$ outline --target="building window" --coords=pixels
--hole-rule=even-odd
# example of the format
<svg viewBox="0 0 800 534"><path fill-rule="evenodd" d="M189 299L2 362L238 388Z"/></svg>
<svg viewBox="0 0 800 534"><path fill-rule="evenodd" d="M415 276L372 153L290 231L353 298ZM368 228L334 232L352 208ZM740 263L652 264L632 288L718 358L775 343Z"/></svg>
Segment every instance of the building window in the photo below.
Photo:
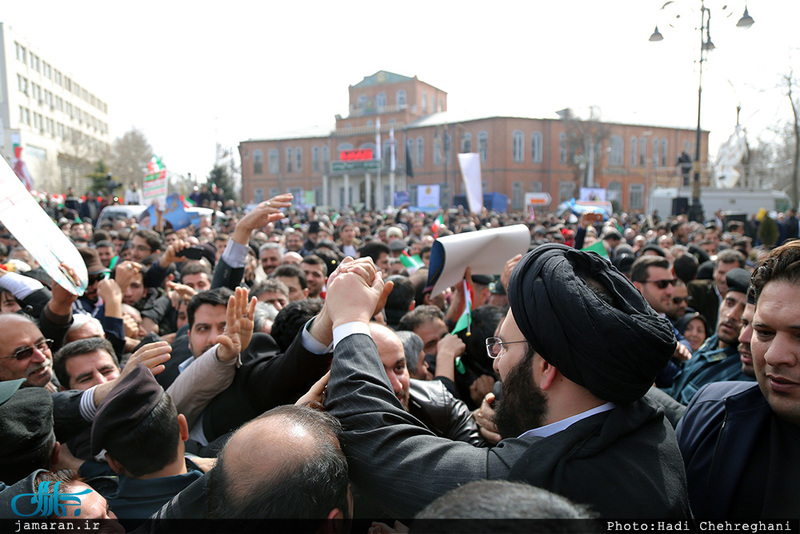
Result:
<svg viewBox="0 0 800 534"><path fill-rule="evenodd" d="M571 181L559 181L559 203L568 201L574 197L574 188L575 184Z"/></svg>
<svg viewBox="0 0 800 534"><path fill-rule="evenodd" d="M293 149L288 147L285 151L286 159L285 157L286 165L286 172L288 173L292 172L293 158Z"/></svg>
<svg viewBox="0 0 800 534"><path fill-rule="evenodd" d="M17 59L24 63L27 63L27 52L25 47L21 45L18 45L17 52Z"/></svg>
<svg viewBox="0 0 800 534"><path fill-rule="evenodd" d="M534 163L542 163L542 150L543 138L541 132L533 132L531 135L531 161Z"/></svg>
<svg viewBox="0 0 800 534"><path fill-rule="evenodd" d="M486 131L480 131L478 134L478 150L480 157L481 162L486 162L488 158L488 135Z"/></svg>
<svg viewBox="0 0 800 534"><path fill-rule="evenodd" d="M360 95L358 98L357 103L357 107L362 110L366 108L367 99L366 95Z"/></svg>
<svg viewBox="0 0 800 534"><path fill-rule="evenodd" d="M442 143L441 139L438 135L434 140L433 147L433 161L434 165L442 165Z"/></svg>
<svg viewBox="0 0 800 534"><path fill-rule="evenodd" d="M658 167L659 165L659 154L660 156L659 147L659 140L655 137L653 140L653 157L652 155L653 161L653 167Z"/></svg>
<svg viewBox="0 0 800 534"><path fill-rule="evenodd" d="M638 143L636 137L631 137L630 142L630 163L631 167L635 167L637 165Z"/></svg>
<svg viewBox="0 0 800 534"><path fill-rule="evenodd" d="M609 146L610 150L609 155L609 165L615 167L619 167L623 166L624 158L623 149L624 151L624 143L622 137L615 135L611 135L609 142Z"/></svg>
<svg viewBox="0 0 800 534"><path fill-rule="evenodd" d="M668 140L666 139L662 139L661 144L661 164L663 165L667 165L668 159Z"/></svg>
<svg viewBox="0 0 800 534"><path fill-rule="evenodd" d="M387 140L382 141L382 153L381 151L382 159L382 168L385 170L391 170L391 158L392 160L391 147L392 141L389 139L385 139Z"/></svg>
<svg viewBox="0 0 800 534"><path fill-rule="evenodd" d="M423 91L422 98L422 113L425 114L427 113L427 93L424 93Z"/></svg>
<svg viewBox="0 0 800 534"><path fill-rule="evenodd" d="M639 143L639 165L644 166L646 165L647 151L647 144L645 138L640 138Z"/></svg>
<svg viewBox="0 0 800 534"><path fill-rule="evenodd" d="M472 151L472 143L471 134L466 132L462 135L461 142L461 153L468 153Z"/></svg>
<svg viewBox="0 0 800 534"><path fill-rule="evenodd" d="M302 172L303 168L302 160L303 158L303 151L301 147L297 147L295 148L296 160L296 172Z"/></svg>
<svg viewBox="0 0 800 534"><path fill-rule="evenodd" d="M397 91L396 99L396 103L398 107L402 106L406 106L406 91L402 89L401 89Z"/></svg>
<svg viewBox="0 0 800 534"><path fill-rule="evenodd" d="M540 182L531 182L530 187L530 192L542 192L542 183Z"/></svg>
<svg viewBox="0 0 800 534"><path fill-rule="evenodd" d="M629 210L642 210L644 205L644 188L643 184L631 184L630 189Z"/></svg>
<svg viewBox="0 0 800 534"><path fill-rule="evenodd" d="M424 163L424 139L421 137L417 137L417 151L416 163L419 167Z"/></svg>
<svg viewBox="0 0 800 534"><path fill-rule="evenodd" d="M559 137L559 162L563 164L567 162L567 137L566 133L562 132Z"/></svg>
<svg viewBox="0 0 800 534"><path fill-rule="evenodd" d="M28 80L24 77L20 75L18 75L18 85L19 91L27 95L28 91Z"/></svg>
<svg viewBox="0 0 800 534"><path fill-rule="evenodd" d="M281 194L281 189L279 188L270 188L269 193L269 197L272 198Z"/></svg>
<svg viewBox="0 0 800 534"><path fill-rule="evenodd" d="M512 209L516 211L522 210L523 206L523 189L522 182L515 181L512 185Z"/></svg>
<svg viewBox="0 0 800 534"><path fill-rule="evenodd" d="M258 204L262 202L263 202L264 191L263 188L255 188L254 191L254 203Z"/></svg>
<svg viewBox="0 0 800 534"><path fill-rule="evenodd" d="M330 160L330 150L328 146L323 146L322 149L322 158L323 172L326 173L328 172L328 168Z"/></svg>
<svg viewBox="0 0 800 534"><path fill-rule="evenodd" d="M253 173L259 175L263 173L263 154L262 150L253 150Z"/></svg>
<svg viewBox="0 0 800 534"><path fill-rule="evenodd" d="M609 202L613 202L616 201L621 207L622 197L622 186L621 182L617 181L612 181L607 188L607 195L606 197Z"/></svg>
<svg viewBox="0 0 800 534"><path fill-rule="evenodd" d="M515 130L512 135L512 146L513 162L524 162L524 136L523 132L519 130Z"/></svg>
<svg viewBox="0 0 800 534"><path fill-rule="evenodd" d="M340 153L347 150L352 150L354 146L350 143L342 143L338 145L337 149L337 153L341 154Z"/></svg>
<svg viewBox="0 0 800 534"><path fill-rule="evenodd" d="M279 173L279 153L277 149L270 149L268 156L268 170L270 174L275 174Z"/></svg>
<svg viewBox="0 0 800 534"><path fill-rule="evenodd" d="M379 108L384 108L386 105L386 97L385 93L381 92L376 97L376 106Z"/></svg>
<svg viewBox="0 0 800 534"><path fill-rule="evenodd" d="M312 149L312 172L319 172L319 147L315 145Z"/></svg>

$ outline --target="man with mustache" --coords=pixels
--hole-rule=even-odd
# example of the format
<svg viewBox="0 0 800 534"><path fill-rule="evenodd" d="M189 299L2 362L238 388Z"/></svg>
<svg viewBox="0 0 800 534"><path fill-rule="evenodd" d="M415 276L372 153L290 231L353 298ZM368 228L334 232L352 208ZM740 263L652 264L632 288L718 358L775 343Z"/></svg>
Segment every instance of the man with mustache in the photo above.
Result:
<svg viewBox="0 0 800 534"><path fill-rule="evenodd" d="M683 367L675 378L671 387L664 390L676 400L686 406L700 388L708 383L730 380L752 380L752 377L743 374L738 349L742 315L745 308L751 273L745 269L735 268L726 273L727 291L720 307L716 334L708 339Z"/></svg>
<svg viewBox="0 0 800 534"><path fill-rule="evenodd" d="M396 518L412 517L427 504L453 488L481 478L518 480L557 492L574 501L590 505L604 517L653 517L683 519L690 517L681 460L672 429L657 406L643 397L676 348L676 341L668 320L655 313L632 284L601 257L558 244L541 245L521 259L512 273L508 289L510 309L497 337L487 339L487 350L502 381L504 394L497 407L498 432L505 437L495 448L485 449L435 436L404 410L387 378L368 324L387 289L373 262L345 261L330 278L323 315L331 317L334 352L325 408L345 427L343 445L349 459L352 480L367 494L380 494L387 513Z"/></svg>
<svg viewBox="0 0 800 534"><path fill-rule="evenodd" d="M800 241L792 241L772 251L754 272L752 279L754 314L740 334L740 343L750 343L753 369L757 382L723 382L711 384L698 391L676 431L686 467L691 505L696 518L711 519L794 518L800 508L800 478L790 475L800 470L800 448L797 443L800 432L800 339L797 332L800 312Z"/></svg>

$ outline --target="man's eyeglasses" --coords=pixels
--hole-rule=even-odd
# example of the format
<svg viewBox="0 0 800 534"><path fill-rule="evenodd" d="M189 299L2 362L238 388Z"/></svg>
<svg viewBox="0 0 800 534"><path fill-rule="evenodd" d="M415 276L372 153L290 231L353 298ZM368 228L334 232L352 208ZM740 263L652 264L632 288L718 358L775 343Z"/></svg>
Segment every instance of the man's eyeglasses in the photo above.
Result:
<svg viewBox="0 0 800 534"><path fill-rule="evenodd" d="M665 279L663 280L648 281L644 283L650 283L655 284L658 288L663 290L669 286L673 286L677 283L677 279Z"/></svg>
<svg viewBox="0 0 800 534"><path fill-rule="evenodd" d="M673 297L672 300L675 305L680 304L683 302L689 303L689 297Z"/></svg>
<svg viewBox="0 0 800 534"><path fill-rule="evenodd" d="M33 346L28 346L20 348L11 355L10 356L0 357L0 359L8 359L13 358L18 361L22 361L30 358L33 354L34 349L38 350L42 352L49 349L54 340L50 339L42 339Z"/></svg>
<svg viewBox="0 0 800 534"><path fill-rule="evenodd" d="M110 270L109 272L92 275L88 275L88 285L91 285L105 279L108 279L110 276Z"/></svg>
<svg viewBox="0 0 800 534"><path fill-rule="evenodd" d="M501 339L497 337L490 337L486 339L486 347L488 356L492 359L498 358L501 354L501 352L507 351L508 349L507 345L518 343L524 343L528 342L524 340L520 341L505 342Z"/></svg>

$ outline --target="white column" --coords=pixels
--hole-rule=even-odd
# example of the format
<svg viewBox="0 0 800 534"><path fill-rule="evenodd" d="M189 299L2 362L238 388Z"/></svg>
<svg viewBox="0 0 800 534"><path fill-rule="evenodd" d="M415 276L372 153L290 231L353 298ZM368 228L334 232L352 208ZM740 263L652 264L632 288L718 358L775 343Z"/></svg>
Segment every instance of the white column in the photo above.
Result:
<svg viewBox="0 0 800 534"><path fill-rule="evenodd" d="M372 209L371 206L371 177L369 173L365 173L365 208L368 210Z"/></svg>
<svg viewBox="0 0 800 534"><path fill-rule="evenodd" d="M385 199L383 197L381 181L381 174L379 171L376 180L376 210L382 210L386 207L385 203Z"/></svg>
<svg viewBox="0 0 800 534"><path fill-rule="evenodd" d="M390 188L389 197L388 201L389 205L393 206L394 199L395 185L395 172L393 171L391 172L390 173Z"/></svg>
<svg viewBox="0 0 800 534"><path fill-rule="evenodd" d="M349 208L350 204L350 194L349 177L348 173L343 175L344 181L344 192L345 190L344 199L344 206L340 207L343 209Z"/></svg>

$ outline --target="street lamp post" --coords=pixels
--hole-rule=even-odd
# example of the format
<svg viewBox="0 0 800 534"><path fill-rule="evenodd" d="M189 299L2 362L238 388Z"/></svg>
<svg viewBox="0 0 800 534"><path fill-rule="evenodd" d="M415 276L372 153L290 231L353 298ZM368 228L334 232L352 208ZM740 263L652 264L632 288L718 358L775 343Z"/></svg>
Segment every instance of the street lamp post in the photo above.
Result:
<svg viewBox="0 0 800 534"><path fill-rule="evenodd" d="M689 208L688 216L691 221L703 222L703 210L700 195L700 169L702 132L701 127L702 81L702 74L703 64L707 59L707 52L715 49L715 45L711 42L710 31L711 10L705 6L705 1L701 0L700 51L698 94L696 140L696 147L694 159L694 170L692 188L692 202ZM754 19L749 15L746 5L744 13L735 26L746 29L753 25ZM649 41L656 42L663 40L663 36L656 25L654 33L650 36Z"/></svg>

